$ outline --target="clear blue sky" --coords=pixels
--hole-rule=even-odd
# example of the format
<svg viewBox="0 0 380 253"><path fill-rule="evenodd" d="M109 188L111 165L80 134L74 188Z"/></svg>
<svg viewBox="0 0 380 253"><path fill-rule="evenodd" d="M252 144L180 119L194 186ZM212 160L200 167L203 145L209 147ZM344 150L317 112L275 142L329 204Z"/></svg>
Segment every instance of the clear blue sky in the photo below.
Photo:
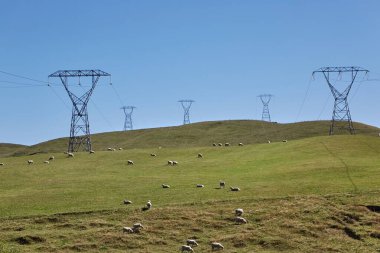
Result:
<svg viewBox="0 0 380 253"><path fill-rule="evenodd" d="M281 1L277 0L193 0L189 1L169 0L105 0L101 1L87 0L1 0L0 17L0 70L45 81L48 75L59 69L100 69L112 74L112 82L122 99L122 104L110 86L108 78L101 79L89 105L90 126L93 133L119 130L123 127L124 116L120 108L121 104L137 106L133 119L135 128L147 128L182 124L182 109L176 101L182 98L190 98L196 101L191 110L191 122L232 119L257 119L261 117L262 106L256 96L262 93L273 93L275 97L270 106L273 121L290 122L331 118L333 102L327 85L321 77L311 82L309 93L299 116L297 117L308 86L312 71L323 66L360 66L371 70L370 78L380 78L380 0L320 0L316 1L298 0ZM68 136L71 116L71 104L63 88L59 86L52 88L41 86L25 87L0 81L1 101L0 142L32 144L58 137ZM377 105L380 92L380 81L362 82L353 88L350 106L353 120L380 126L380 112ZM16 78L0 73L0 80L31 84L40 84L32 81ZM52 89L63 99L64 103L53 93Z"/></svg>

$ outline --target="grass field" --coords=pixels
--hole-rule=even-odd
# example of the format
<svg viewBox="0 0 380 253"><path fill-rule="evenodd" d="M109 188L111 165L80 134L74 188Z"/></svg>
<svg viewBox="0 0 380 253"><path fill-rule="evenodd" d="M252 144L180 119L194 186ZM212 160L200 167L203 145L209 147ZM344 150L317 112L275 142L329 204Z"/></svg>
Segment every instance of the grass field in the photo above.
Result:
<svg viewBox="0 0 380 253"><path fill-rule="evenodd" d="M201 244L195 252L210 252L210 241L216 240L225 245L225 252L378 252L380 248L380 217L378 213L370 210L367 206L380 206L380 138L363 135L344 136L301 138L287 143L255 144L238 147L236 141L232 147L186 147L140 148L114 152L104 151L95 154L77 153L75 158L66 158L63 153L52 154L57 158L49 164L42 164L51 154L1 158L5 165L0 168L0 224L0 239L4 252L69 252L78 251L101 252L177 252L188 237L197 238ZM147 226L142 233L129 235L121 233L121 228L139 221ZM233 220L233 210L239 207L245 210L248 224L236 225ZM225 180L228 186L241 187L241 192L232 192L227 189L218 189L220 179ZM146 213L140 210L147 200L152 200L154 208ZM179 166L166 166L167 160L178 160ZM132 200L134 204L127 206L121 205L124 198ZM171 185L171 189L161 189L163 183ZM135 165L127 166L127 159L133 160ZM28 166L27 159L33 159L35 164ZM197 183L204 184L206 188L195 188ZM199 152L205 154L203 159L196 158ZM150 153L156 153L158 157L150 157Z"/></svg>
<svg viewBox="0 0 380 253"><path fill-rule="evenodd" d="M161 147L170 148L208 147L213 143L223 143L227 142L236 143L243 142L246 144L254 144L265 143L269 140L276 142L284 139L293 140L312 137L328 135L328 130L330 125L330 121L314 121L283 124L251 120L233 120L227 121L201 122L182 126L147 129L129 131L104 133L92 135L93 150L105 150L109 147L122 147L125 149ZM38 153L59 152L67 151L68 138L61 138L14 150L13 154L18 156ZM378 136L379 129L375 127L359 123L354 123L358 135ZM0 156L9 156L9 151L6 144L4 150L0 144ZM347 134L347 131L336 131L336 134Z"/></svg>

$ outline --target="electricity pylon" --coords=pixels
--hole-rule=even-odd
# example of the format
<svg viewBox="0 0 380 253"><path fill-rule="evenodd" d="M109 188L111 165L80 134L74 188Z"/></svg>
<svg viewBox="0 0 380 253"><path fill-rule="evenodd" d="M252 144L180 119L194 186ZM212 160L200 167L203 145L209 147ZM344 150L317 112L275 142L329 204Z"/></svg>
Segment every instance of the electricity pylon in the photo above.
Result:
<svg viewBox="0 0 380 253"><path fill-rule="evenodd" d="M182 106L184 110L184 116L183 123L184 125L189 124L190 124L190 109L193 102L195 102L194 100L184 99L185 100L180 100L177 102L181 103Z"/></svg>
<svg viewBox="0 0 380 253"><path fill-rule="evenodd" d="M92 150L90 134L90 130L88 116L87 105L90 98L95 88L98 81L101 76L110 76L110 74L100 70L59 70L48 76L50 77L58 77L61 81L71 100L73 105L71 122L70 135L68 147L68 152L74 152L78 151L82 145L84 150L89 152ZM69 88L68 78L71 77L91 77L92 83L89 90L86 91L83 95L79 96L75 95Z"/></svg>
<svg viewBox="0 0 380 253"><path fill-rule="evenodd" d="M334 106L332 118L329 132L330 136L334 134L334 128L338 127L347 129L351 134L355 134L355 129L353 125L350 112L347 98L356 78L359 72L364 72L366 75L369 71L360 67L323 67L313 72L313 77L315 73L322 73L325 78L334 98ZM331 75L334 75L338 77L342 78L342 75L349 76L348 84L343 91L339 91L336 86L331 81Z"/></svg>
<svg viewBox="0 0 380 253"><path fill-rule="evenodd" d="M271 122L271 118L269 110L269 104L273 95L269 94L263 94L258 96L260 99L263 105L262 120L263 121Z"/></svg>
<svg viewBox="0 0 380 253"><path fill-rule="evenodd" d="M124 106L120 108L124 111L125 117L124 127L124 131L131 130L133 130L132 114L134 110L137 107L133 106Z"/></svg>

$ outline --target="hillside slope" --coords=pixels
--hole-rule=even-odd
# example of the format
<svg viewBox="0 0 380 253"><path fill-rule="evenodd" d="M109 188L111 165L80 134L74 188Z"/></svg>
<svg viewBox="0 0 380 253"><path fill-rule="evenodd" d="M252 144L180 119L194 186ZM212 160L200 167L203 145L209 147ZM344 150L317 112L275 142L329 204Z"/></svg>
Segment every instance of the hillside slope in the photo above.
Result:
<svg viewBox="0 0 380 253"><path fill-rule="evenodd" d="M195 238L200 244L195 252L210 252L210 242L219 240L225 247L224 253L277 252L377 252L380 233L378 208L380 201L379 187L380 183L380 138L360 135L352 136L328 136L308 138L291 141L228 147L209 147L132 149L114 152L100 151L93 154L77 153L74 158L67 158L62 152L55 154L56 159L48 164L43 163L51 154L37 154L33 156L34 164L29 166L26 161L30 157L7 157L0 160L6 164L0 168L0 225L0 252L158 252L177 252L187 238ZM146 227L141 233L129 234L122 232L122 226L130 226L136 222L141 222ZM236 225L233 212L235 208L243 208L248 224ZM154 208L142 213L141 208L150 198ZM219 189L219 179L226 180L227 188ZM167 160L178 160L178 166L167 166ZM231 192L227 186L239 186L241 191ZM123 205L122 201L127 198L134 202L130 205ZM160 184L170 184L170 189L163 189ZM135 165L127 166L127 159L133 160ZM204 159L196 158L199 152L203 153ZM195 184L204 184L205 188L197 188ZM149 156L153 151L158 157Z"/></svg>
<svg viewBox="0 0 380 253"><path fill-rule="evenodd" d="M264 143L268 140L275 141L280 141L284 139L292 140L318 136L326 136L330 125L330 121L314 121L285 124L271 123L261 121L247 120L234 120L228 121L203 122L182 126L148 129L136 130L124 132L112 132L96 134L92 135L93 150L105 150L109 147L121 147L125 149L138 148L171 147L206 147L212 145L212 143L222 143L229 142L235 145L240 142L247 144ZM66 151L68 138L62 138L41 143L21 150L17 150L16 155L24 155L28 154ZM375 127L359 123L355 123L358 135L368 135L377 136L380 130ZM341 131L340 134L347 134L347 131Z"/></svg>
<svg viewBox="0 0 380 253"><path fill-rule="evenodd" d="M24 150L29 147L23 145L7 143L0 143L0 155L2 156L6 156L11 155L20 150Z"/></svg>

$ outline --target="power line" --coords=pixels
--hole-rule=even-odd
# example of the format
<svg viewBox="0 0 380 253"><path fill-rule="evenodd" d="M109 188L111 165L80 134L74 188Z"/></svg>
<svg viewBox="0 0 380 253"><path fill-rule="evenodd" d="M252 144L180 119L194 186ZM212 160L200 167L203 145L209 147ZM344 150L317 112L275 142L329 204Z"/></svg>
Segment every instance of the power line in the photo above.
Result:
<svg viewBox="0 0 380 253"><path fill-rule="evenodd" d="M310 89L312 81L313 81L313 77L311 76L309 80L305 95L302 102L298 112L297 114L296 121L297 122L301 113L307 98L309 94Z"/></svg>

